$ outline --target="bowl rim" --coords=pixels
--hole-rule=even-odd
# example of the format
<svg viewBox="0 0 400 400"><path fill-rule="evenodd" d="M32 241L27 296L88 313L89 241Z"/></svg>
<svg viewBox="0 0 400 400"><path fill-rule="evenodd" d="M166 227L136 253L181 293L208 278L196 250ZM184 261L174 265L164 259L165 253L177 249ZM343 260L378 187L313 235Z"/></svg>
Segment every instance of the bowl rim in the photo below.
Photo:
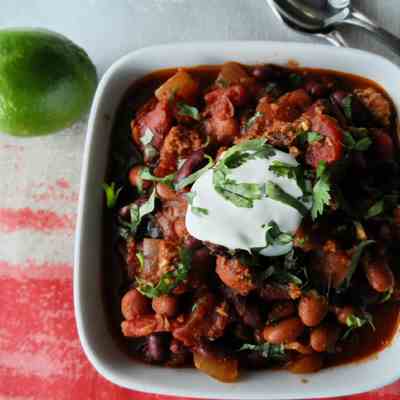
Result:
<svg viewBox="0 0 400 400"><path fill-rule="evenodd" d="M115 374L111 373L107 366L100 362L89 342L83 322L82 309L82 300L80 295L81 281L81 274L84 267L81 265L83 228L85 223L85 212L87 205L87 185L92 167L89 162L95 132L94 127L99 116L98 109L105 90L121 68L135 59L147 53L156 53L161 51L174 50L178 48L183 51L194 46L209 50L214 53L218 49L237 47L240 59L240 48L247 46L273 46L277 47L282 46L292 48L300 46L306 50L312 48L314 52L329 47L331 51L343 55L352 55L357 54L372 57L378 62L385 63L389 66L396 68L400 76L400 68L392 62L384 57L367 51L353 48L340 48L327 46L322 44L278 41L195 41L191 42L182 42L163 44L145 47L132 51L115 61L107 70L101 79L96 90L90 111L83 155L77 218L75 233L74 254L73 289L74 312L79 339L86 357L98 372L105 378L115 384L130 389L150 393L177 396L189 396L195 398L209 398L209 394L203 394L199 390L192 392L171 389L165 386L154 386L150 388L136 379L131 386ZM333 397L357 394L376 389L391 383L400 378L400 371L393 370L392 374L386 375L385 380L373 382L356 383L347 390L339 390L328 393L313 393L310 398L316 398ZM234 392L225 396L218 395L219 398L232 399L262 399L259 394L250 395L250 397L236 397ZM285 399L301 399L302 395L291 395L285 396ZM400 97L399 102L395 103L397 111L399 111ZM392 341L396 340L397 333ZM146 74L155 70L151 69ZM130 83L127 82L126 90ZM268 399L273 399L266 394ZM304 395L309 396L305 391ZM122 95L118 103L122 100Z"/></svg>

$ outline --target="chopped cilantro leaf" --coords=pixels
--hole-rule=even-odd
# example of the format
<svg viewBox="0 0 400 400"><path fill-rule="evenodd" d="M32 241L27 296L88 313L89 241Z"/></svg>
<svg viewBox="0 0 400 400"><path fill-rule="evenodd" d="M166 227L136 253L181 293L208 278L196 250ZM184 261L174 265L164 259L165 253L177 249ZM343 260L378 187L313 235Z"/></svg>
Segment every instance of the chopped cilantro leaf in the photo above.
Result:
<svg viewBox="0 0 400 400"><path fill-rule="evenodd" d="M178 182L174 185L176 191L180 191L181 190L189 185L193 184L196 180L208 170L213 167L214 163L213 158L208 155L203 156L208 160L208 161L207 165L206 165L192 174L184 178Z"/></svg>
<svg viewBox="0 0 400 400"><path fill-rule="evenodd" d="M365 240L361 242L360 242L355 249L355 250L352 257L349 270L345 279L340 289L345 290L349 288L351 281L352 278L356 270L360 260L363 252L366 247L371 245L375 243L375 241L373 240Z"/></svg>
<svg viewBox="0 0 400 400"><path fill-rule="evenodd" d="M318 216L323 214L324 207L329 204L331 197L330 192L331 188L330 183L330 176L327 170L326 163L320 160L317 170L317 181L313 188L312 196L313 198L313 202L311 214L314 221Z"/></svg>
<svg viewBox="0 0 400 400"><path fill-rule="evenodd" d="M270 181L266 185L266 195L272 199L278 201L291 207L296 209L301 215L305 216L308 212L307 208L297 199L286 192L278 185Z"/></svg>
<svg viewBox="0 0 400 400"><path fill-rule="evenodd" d="M268 158L275 154L274 148L267 144L265 139L254 139L234 146L227 150L222 158L216 166L213 173L213 184L216 191L223 197L234 204L238 207L250 208L254 206L254 201L262 198L265 192L265 185L253 183L239 183L229 177L230 170L237 168L246 162L258 158Z"/></svg>
<svg viewBox="0 0 400 400"><path fill-rule="evenodd" d="M140 223L145 215L152 213L154 211L155 203L155 191L154 189L149 198L145 203L140 206L133 204L129 205L130 217L130 221L120 220L120 235L126 239L130 236L135 234Z"/></svg>
<svg viewBox="0 0 400 400"><path fill-rule="evenodd" d="M164 177L157 177L153 175L148 167L144 167L141 172L139 177L143 180L145 180L163 183L169 186L172 186L172 183L175 178L176 173L173 173Z"/></svg>
<svg viewBox="0 0 400 400"><path fill-rule="evenodd" d="M275 221L271 220L268 224L263 225L262 227L266 229L266 248L270 245L285 245L291 243L293 240L293 235L289 233L283 232L281 231L279 226L278 225Z"/></svg>
<svg viewBox="0 0 400 400"><path fill-rule="evenodd" d="M285 358L285 350L283 344L273 344L267 342L259 344L252 344L246 343L241 346L238 351L255 351L260 353L264 358L281 360L281 359Z"/></svg>
<svg viewBox="0 0 400 400"><path fill-rule="evenodd" d="M208 211L206 208L196 207L193 204L194 199L197 193L195 192L187 192L186 195L188 202L188 203L191 207L191 212L192 210L193 214L200 216L208 215Z"/></svg>
<svg viewBox="0 0 400 400"><path fill-rule="evenodd" d="M140 251L136 253L136 256L139 262L140 268L140 270L143 270L144 268L144 254Z"/></svg>
<svg viewBox="0 0 400 400"><path fill-rule="evenodd" d="M201 117L199 110L195 107L182 102L179 102L178 105L178 109L179 115L186 116L190 117L195 120L198 121L202 118Z"/></svg>
<svg viewBox="0 0 400 400"><path fill-rule="evenodd" d="M263 116L263 113L258 111L246 122L245 127L246 129L250 129L253 124L257 121L257 119Z"/></svg>
<svg viewBox="0 0 400 400"><path fill-rule="evenodd" d="M384 212L385 204L384 200L383 199L378 201L369 208L366 215L366 218L372 218L377 216L383 213Z"/></svg>
<svg viewBox="0 0 400 400"><path fill-rule="evenodd" d="M351 121L352 119L352 106L353 96L351 95L347 95L343 100L342 105L344 113L347 119Z"/></svg>
<svg viewBox="0 0 400 400"><path fill-rule="evenodd" d="M147 297L152 298L158 297L164 294L168 294L174 289L182 282L187 279L188 274L190 270L191 264L191 254L189 250L183 247L180 252L180 261L174 270L166 273L161 277L159 281L156 285L147 282L142 279L138 278L136 279L137 283L137 288L141 293Z"/></svg>
<svg viewBox="0 0 400 400"><path fill-rule="evenodd" d="M122 187L121 187L117 189L114 181L110 184L104 183L103 186L106 198L106 203L107 207L111 209L114 208L117 202L120 193L122 189Z"/></svg>
<svg viewBox="0 0 400 400"><path fill-rule="evenodd" d="M358 140L355 139L351 133L346 131L345 133L344 131L344 144L346 148L350 150L361 151L366 151L371 146L372 142L372 141L369 136L365 136Z"/></svg>
<svg viewBox="0 0 400 400"><path fill-rule="evenodd" d="M346 339L354 330L362 327L367 324L369 324L374 331L375 327L373 323L372 315L366 312L364 312L362 316L357 316L353 314L348 316L346 320L346 324L348 328L342 338L342 339Z"/></svg>

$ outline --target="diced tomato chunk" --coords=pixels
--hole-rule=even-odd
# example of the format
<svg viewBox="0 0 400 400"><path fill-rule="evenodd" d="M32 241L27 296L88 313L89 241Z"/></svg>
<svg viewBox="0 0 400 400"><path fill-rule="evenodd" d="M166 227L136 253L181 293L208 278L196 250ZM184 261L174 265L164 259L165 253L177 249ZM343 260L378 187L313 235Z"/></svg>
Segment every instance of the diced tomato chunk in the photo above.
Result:
<svg viewBox="0 0 400 400"><path fill-rule="evenodd" d="M334 162L342 158L343 150L343 133L335 119L323 114L317 114L311 119L312 125L312 131L320 133L323 137L322 139L309 145L306 152L306 162L315 168L317 168L320 161L324 161L329 164Z"/></svg>
<svg viewBox="0 0 400 400"><path fill-rule="evenodd" d="M141 148L143 148L143 146L140 139L145 133L147 129L150 129L154 136L151 143L156 149L160 149L165 137L171 128L172 126L172 119L173 115L168 100L162 100L157 102L155 99L152 99L138 112L136 117L132 123L132 132L135 143Z"/></svg>

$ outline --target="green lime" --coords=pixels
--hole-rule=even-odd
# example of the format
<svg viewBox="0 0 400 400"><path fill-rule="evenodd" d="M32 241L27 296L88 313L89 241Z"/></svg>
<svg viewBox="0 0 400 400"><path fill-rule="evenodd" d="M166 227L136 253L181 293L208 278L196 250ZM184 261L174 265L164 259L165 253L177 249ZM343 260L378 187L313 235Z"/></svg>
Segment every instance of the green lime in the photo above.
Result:
<svg viewBox="0 0 400 400"><path fill-rule="evenodd" d="M80 118L89 108L97 82L97 76L95 67L84 50L62 35L45 30L16 28L0 30L0 131L9 133L13 135L26 137L47 134L65 128Z"/></svg>

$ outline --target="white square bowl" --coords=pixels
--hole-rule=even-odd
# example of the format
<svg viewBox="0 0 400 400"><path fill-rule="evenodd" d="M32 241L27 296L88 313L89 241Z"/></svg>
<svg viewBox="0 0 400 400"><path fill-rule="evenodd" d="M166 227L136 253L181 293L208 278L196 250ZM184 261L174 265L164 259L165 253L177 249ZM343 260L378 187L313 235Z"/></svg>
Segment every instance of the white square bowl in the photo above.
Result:
<svg viewBox="0 0 400 400"><path fill-rule="evenodd" d="M154 70L178 66L193 66L203 64L221 64L227 61L238 61L246 64L267 63L285 64L290 60L295 60L303 66L332 69L360 75L374 80L384 87L394 102L396 109L400 110L400 69L389 61L371 53L349 48L336 48L322 45L279 42L204 42L198 43L172 44L147 48L128 54L113 65L104 76L100 83L95 96L91 111L84 155L75 250L74 291L75 312L79 336L87 357L101 375L118 385L131 389L162 394L220 399L294 399L337 396L363 392L385 385L400 377L400 367L396 361L400 353L400 338L396 337L391 345L378 355L366 361L323 370L315 374L303 376L281 371L259 371L244 374L239 382L232 384L220 383L193 369L175 369L153 366L135 362L118 348L108 329L102 300L101 269L102 246L101 242L103 193L101 187L104 180L109 151L109 141L113 125L114 116L124 94L132 82ZM306 378L308 383L302 383L302 378Z"/></svg>

